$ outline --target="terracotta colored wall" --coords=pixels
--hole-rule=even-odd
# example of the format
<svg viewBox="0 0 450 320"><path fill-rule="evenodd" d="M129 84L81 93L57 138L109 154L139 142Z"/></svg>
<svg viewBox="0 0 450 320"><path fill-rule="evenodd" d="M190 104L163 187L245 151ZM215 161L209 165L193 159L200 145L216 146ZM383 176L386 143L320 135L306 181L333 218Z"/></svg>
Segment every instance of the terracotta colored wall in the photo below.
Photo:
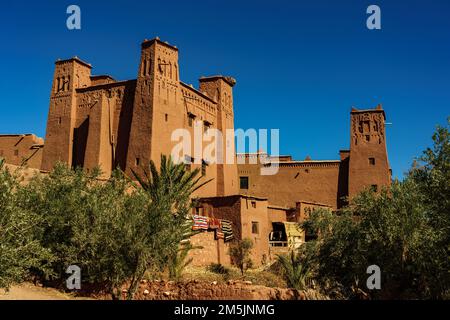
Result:
<svg viewBox="0 0 450 320"><path fill-rule="evenodd" d="M258 266L269 261L269 234L272 229L269 225L269 221L268 204L267 200L259 200L250 198L242 197L240 202L241 204L241 235L242 239L247 238L251 239L254 243L254 247L252 251L252 259L254 264ZM258 223L259 228L258 233L252 233L252 223L254 222Z"/></svg>
<svg viewBox="0 0 450 320"><path fill-rule="evenodd" d="M178 141L171 141L172 133L177 129L187 129L193 139L194 127L189 125L189 113L195 116L195 120L201 121L199 134L203 135L203 123L209 123L211 128L217 128L223 130L234 127L232 91L233 82L221 76L201 80L200 91L180 81L178 61L178 48L156 39L141 43L141 57L136 80L117 82L109 76L91 76L91 66L77 58L56 62L50 98L50 104L46 137L46 148L43 156L42 169L49 170L59 161L89 169L100 165L107 178L111 170L118 166L131 176L133 170L139 173L144 169L148 171L148 164L152 159L158 167L161 154L170 155ZM199 156L194 152L195 144L192 138L191 148L182 153L195 158L196 163L192 164L191 169L200 168L203 159L210 164L206 166L204 180L214 180L196 192L195 196L213 196L225 194L237 194L237 165L217 165L203 154ZM201 152L210 143L199 140ZM209 96L208 90L217 90L218 94ZM230 139L231 149L234 153L234 139Z"/></svg>
<svg viewBox="0 0 450 320"><path fill-rule="evenodd" d="M376 109L362 110L353 109L351 113L350 150L340 150L340 160L326 161L294 161L288 156L280 157L279 170L276 175L260 175L262 164L258 163L257 154L238 155L238 172L240 177L249 177L249 189L241 189L239 193L263 197L267 197L272 205L288 207L295 207L295 203L299 201L319 203L331 206L334 210L342 207L347 204L347 199L352 197L366 188L376 185L379 191L384 186L389 186L391 181L390 170L386 148L385 123L385 114L380 105ZM375 165L369 164L369 158L375 159Z"/></svg>
<svg viewBox="0 0 450 320"><path fill-rule="evenodd" d="M74 148L73 165L91 169L99 165L104 172L104 176L108 177L111 171L117 167L125 169L125 160L128 147L129 133L131 122L131 114L135 81L128 81L126 82L111 83L77 90L77 110L74 132Z"/></svg>
<svg viewBox="0 0 450 320"><path fill-rule="evenodd" d="M150 160L154 160L158 167L161 154L170 155L173 149L181 141L172 141L172 134L177 129L186 129L191 137L190 149L180 152L179 157L183 159L185 155L195 159L190 169L201 168L202 159L211 162L204 154L199 155L194 152L196 146L194 142L195 121L200 121L197 132L203 134L203 125L206 121L211 124L211 128L221 128L220 113L220 103L205 91L202 92L180 81L178 61L178 49L156 39L142 43L141 52L141 58L136 87L130 134L130 140L126 164L128 174L132 169L138 172L142 172L142 166L147 166ZM227 174L222 174L221 166L211 163L206 168L206 173L203 181L211 179L215 180L196 192L194 196L214 196L220 194L218 190L227 189L228 185L233 183L236 188L237 167L234 165ZM234 120L232 114L227 117L228 125L232 126ZM195 116L194 125L190 126L189 115ZM203 151L208 143L206 142L198 148ZM135 165L138 158L140 166Z"/></svg>
<svg viewBox="0 0 450 320"><path fill-rule="evenodd" d="M50 97L50 104L47 122L47 128L45 142L47 148L44 149L42 164L42 169L47 171L51 170L58 161L64 162L71 165L73 158L73 138L77 111L76 100L76 89L90 86L91 83L90 78L91 66L76 58L56 62Z"/></svg>
<svg viewBox="0 0 450 320"><path fill-rule="evenodd" d="M390 168L387 155L386 146L385 121L385 114L380 104L376 109L366 110L361 110L353 109L351 113L351 143L349 163L349 198L354 197L357 193L366 188L376 185L379 191L383 186L387 186L391 184ZM376 160L374 165L369 162L369 158Z"/></svg>
<svg viewBox="0 0 450 320"><path fill-rule="evenodd" d="M190 251L188 256L193 258L192 265L195 266L205 266L209 265L213 263L219 263L225 265L230 265L230 258L228 254L229 243L224 243L223 239L215 240L214 231L208 231L206 232L202 232L192 237L191 238L191 244L194 246L201 246L203 249L195 249Z"/></svg>
<svg viewBox="0 0 450 320"><path fill-rule="evenodd" d="M232 221L233 230L236 239L250 238L254 244L252 259L255 265L260 265L263 260L269 258L268 249L268 239L271 228L269 224L268 204L267 200L250 197L241 196L236 196L219 197L199 199L203 208L203 214L209 216L221 219L226 219ZM259 225L259 234L252 233L252 222L257 222ZM252 202L256 203L256 207L252 206Z"/></svg>
<svg viewBox="0 0 450 320"><path fill-rule="evenodd" d="M216 118L214 127L220 130L223 136L223 140L219 145L217 149L219 159L222 159L217 166L217 174L216 183L218 196L236 195L239 191L237 171L237 167L234 162L235 158L235 144L234 135L231 137L227 135L227 130L234 130L233 92L233 87L237 81L230 77L209 77L200 79L200 83L199 90L206 93L210 97L217 102Z"/></svg>
<svg viewBox="0 0 450 320"><path fill-rule="evenodd" d="M189 114L201 123L199 130L203 134L204 124L209 123L211 128L217 128L225 135L227 129L234 129L233 94L234 78L219 76L201 78L198 90L180 81L180 72L178 62L178 48L156 39L141 43L141 57L136 80L117 82L109 76L91 76L91 66L77 58L56 62L50 97L45 148L32 149L34 138L27 137L18 143L16 137L0 136L0 156L6 157L9 163L20 164L22 157L32 156L28 162L28 166L50 170L59 161L89 169L100 165L106 177L117 165L132 177L131 168L141 174L143 168L147 169L151 159L159 166L161 153L169 156L178 141L171 141L173 130L186 129L194 138L195 127L190 125ZM268 252L268 237L272 221L284 221L294 219L287 210L284 215L282 209L269 208L269 204L295 209L297 202L321 204L336 209L346 204L341 198L348 195L353 196L366 187L377 185L378 189L390 184L390 172L386 149L385 120L384 110L379 106L370 110L351 110L350 150L340 151L340 160L324 161L293 161L291 156L281 156L278 174L272 175L260 175L261 164L219 164L211 163L207 166L202 181L213 179L209 184L195 192L194 197L215 197L204 200L203 204L208 215L231 220L238 239L249 237L255 242L254 260L257 265ZM218 151L225 161L228 157L234 159L234 138L219 144ZM200 160L195 152L195 144L193 140L187 155L196 158L197 163L190 165L190 169L201 168L201 160L210 160L203 153ZM239 189L239 176L249 177L249 189ZM252 222L259 222L259 234L253 234L251 228ZM213 251L205 248L210 260L214 260ZM211 142L202 142L201 151ZM198 241L207 243L209 239L200 237ZM369 164L369 158L375 158L375 165ZM256 157L247 154L245 160ZM256 201L256 209L251 205L252 201Z"/></svg>
<svg viewBox="0 0 450 320"><path fill-rule="evenodd" d="M268 210L268 221L270 225L273 222L280 222L289 221L288 216L289 218L289 210L280 208L270 207L269 205Z"/></svg>
<svg viewBox="0 0 450 320"><path fill-rule="evenodd" d="M24 164L30 168L40 169L41 165L43 149L43 139L31 134L26 135L0 135L0 158L4 158L6 163L18 166Z"/></svg>
<svg viewBox="0 0 450 320"><path fill-rule="evenodd" d="M332 210L333 209L329 206L324 205L316 203L300 202L296 203L296 208L295 221L300 222L302 222L308 219L310 214L313 210L318 209Z"/></svg>
<svg viewBox="0 0 450 320"><path fill-rule="evenodd" d="M296 163L289 164L281 163L279 168L279 172L275 175L260 175L260 164L239 164L238 167L239 176L249 176L249 190L241 189L240 193L263 197L267 197L270 204L288 207L295 207L295 203L300 200L324 203L337 209L338 188L340 161L322 162L316 163L312 162Z"/></svg>

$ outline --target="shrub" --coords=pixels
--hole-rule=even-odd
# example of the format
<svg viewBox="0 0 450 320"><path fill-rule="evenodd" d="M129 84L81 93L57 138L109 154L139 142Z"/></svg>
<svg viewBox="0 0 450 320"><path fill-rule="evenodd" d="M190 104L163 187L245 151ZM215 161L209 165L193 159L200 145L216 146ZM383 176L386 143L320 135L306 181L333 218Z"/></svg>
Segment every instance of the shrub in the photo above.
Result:
<svg viewBox="0 0 450 320"><path fill-rule="evenodd" d="M335 214L319 211L312 212L309 220L302 226L311 233L318 235L317 239L305 245L312 251L317 270L317 278L327 287L341 288L345 295L351 297L398 298L446 298L450 290L450 218L450 135L448 127L438 127L433 137L434 145L426 150L406 176L403 181L394 181L391 186L377 194L367 189L354 198L349 206ZM366 291L367 267L374 264L381 268L381 290Z"/></svg>
<svg viewBox="0 0 450 320"><path fill-rule="evenodd" d="M230 246L229 250L229 254L233 263L238 267L243 276L245 271L252 266L252 261L250 257L252 248L253 248L253 243L251 239L246 238L241 240L236 241Z"/></svg>
<svg viewBox="0 0 450 320"><path fill-rule="evenodd" d="M305 290L307 286L306 281L311 277L311 273L306 264L302 260L300 254L297 254L292 251L287 255L277 255L277 261L281 267L283 276L286 282L288 287L293 288L299 290Z"/></svg>
<svg viewBox="0 0 450 320"><path fill-rule="evenodd" d="M230 273L230 269L229 269L221 264L219 263L212 263L207 267L208 271L218 274L225 275L223 276L228 276Z"/></svg>
<svg viewBox="0 0 450 320"><path fill-rule="evenodd" d="M39 226L42 222L42 218L33 212L20 207L20 198L18 194L21 188L15 175L5 168L4 161L0 158L0 288L8 290L12 284L23 282L30 274L30 270L33 269L47 275L50 271L47 267L48 262L52 259L51 253L41 246L35 235Z"/></svg>
<svg viewBox="0 0 450 320"><path fill-rule="evenodd" d="M35 177L27 186L23 188L21 206L39 215L44 221L37 237L43 246L54 254L54 259L51 264L53 272L52 277L48 280L55 280L62 284L67 277L65 271L69 265L77 265L82 269L82 282L104 286L116 298L119 294L121 285L132 276L131 262L134 248L139 245L140 239L135 237L138 231L142 227L141 222L144 218L142 209L147 203L147 197L139 190L130 191L130 183L121 172L116 171L108 181L102 183L97 180L101 171L95 170L90 174L79 169L73 170L64 165L60 164L47 176Z"/></svg>
<svg viewBox="0 0 450 320"><path fill-rule="evenodd" d="M144 169L144 177L134 174L149 200L148 206L144 208L144 218L141 222L142 227L137 235L141 242L134 252L131 282L128 292L128 298L132 298L149 265L165 267L169 261L176 262L179 258L180 249L190 238L194 234L190 217L192 206L191 196L193 192L211 180L201 182L202 176L199 176L199 169L188 171L183 163L174 164L170 158L162 155L161 160L160 171L157 170L154 162L150 161L149 174ZM172 268L172 274L176 273Z"/></svg>
<svg viewBox="0 0 450 320"><path fill-rule="evenodd" d="M193 258L188 258L188 254L190 250L195 249L189 242L185 244L181 245L177 253L172 256L169 256L168 264L169 274L169 279L177 281L181 279L183 272L186 267L192 263Z"/></svg>

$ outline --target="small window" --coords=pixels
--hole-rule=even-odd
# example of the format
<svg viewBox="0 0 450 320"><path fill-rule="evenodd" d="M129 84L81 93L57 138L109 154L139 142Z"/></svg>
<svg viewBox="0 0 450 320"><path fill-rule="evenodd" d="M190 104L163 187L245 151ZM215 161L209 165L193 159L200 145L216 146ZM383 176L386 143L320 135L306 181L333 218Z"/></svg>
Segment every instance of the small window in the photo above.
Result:
<svg viewBox="0 0 450 320"><path fill-rule="evenodd" d="M58 122L59 125L61 125L62 121L62 119L63 118L59 117Z"/></svg>
<svg viewBox="0 0 450 320"><path fill-rule="evenodd" d="M168 122L168 115L166 112L165 117L165 121Z"/></svg>
<svg viewBox="0 0 450 320"><path fill-rule="evenodd" d="M135 166L139 166L140 164L140 158L136 158L135 161Z"/></svg>
<svg viewBox="0 0 450 320"><path fill-rule="evenodd" d="M205 121L204 124L204 131L205 133L210 129L211 125L209 122Z"/></svg>
<svg viewBox="0 0 450 320"><path fill-rule="evenodd" d="M259 223L257 222L252 222L252 234L259 234Z"/></svg>
<svg viewBox="0 0 450 320"><path fill-rule="evenodd" d="M368 135L366 135L365 138L367 142L370 142L370 136Z"/></svg>
<svg viewBox="0 0 450 320"><path fill-rule="evenodd" d="M376 185L371 185L371 189L373 192L377 192L378 190L378 186Z"/></svg>
<svg viewBox="0 0 450 320"><path fill-rule="evenodd" d="M248 189L249 187L249 178L247 177L240 177L240 189Z"/></svg>
<svg viewBox="0 0 450 320"><path fill-rule="evenodd" d="M256 201L253 201L251 202L252 208L256 208Z"/></svg>
<svg viewBox="0 0 450 320"><path fill-rule="evenodd" d="M193 125L193 123L195 119L195 115L191 114L193 113L188 113L188 123L189 127L192 127Z"/></svg>
<svg viewBox="0 0 450 320"><path fill-rule="evenodd" d="M14 150L14 156L18 156L19 155L19 151L18 150Z"/></svg>
<svg viewBox="0 0 450 320"><path fill-rule="evenodd" d="M369 164L371 165L375 165L375 158L371 157L370 159L369 157Z"/></svg>

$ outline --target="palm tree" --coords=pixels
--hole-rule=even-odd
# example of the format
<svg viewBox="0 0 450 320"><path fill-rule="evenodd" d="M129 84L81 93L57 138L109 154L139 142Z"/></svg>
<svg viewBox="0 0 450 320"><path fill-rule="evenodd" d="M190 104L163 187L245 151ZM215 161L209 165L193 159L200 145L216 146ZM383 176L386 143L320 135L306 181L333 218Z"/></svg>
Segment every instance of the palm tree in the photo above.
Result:
<svg viewBox="0 0 450 320"><path fill-rule="evenodd" d="M144 169L144 179L134 171L132 170L134 176L144 190L149 194L150 198L153 203L159 203L163 200L169 199L175 205L175 209L181 204L186 204L194 192L212 180L212 179L199 183L204 178L201 176L197 177L200 171L198 168L192 171L187 171L184 163L175 164L172 160L170 156L161 155L161 161L160 170L159 173L153 160L150 161L150 174Z"/></svg>
<svg viewBox="0 0 450 320"><path fill-rule="evenodd" d="M302 260L300 254L295 254L292 250L289 255L277 255L277 262L281 265L284 277L287 283L288 287L293 288L299 290L304 290L306 287L306 281L311 277L311 272L306 264Z"/></svg>
<svg viewBox="0 0 450 320"><path fill-rule="evenodd" d="M175 164L170 157L161 154L161 161L160 170L158 171L154 162L150 161L149 172L145 171L142 177L133 170L133 175L149 198L149 202L145 221L143 221L141 234L145 245L136 251L134 273L128 292L128 298L131 299L149 266L160 268L168 267L175 276L179 276L182 270L190 261L183 262L187 255L186 248L191 249L192 247L188 245L190 237L196 233L192 231L192 221L189 216L192 205L191 197L193 193L212 180L202 181L203 177L198 177L199 169L188 171L183 163Z"/></svg>

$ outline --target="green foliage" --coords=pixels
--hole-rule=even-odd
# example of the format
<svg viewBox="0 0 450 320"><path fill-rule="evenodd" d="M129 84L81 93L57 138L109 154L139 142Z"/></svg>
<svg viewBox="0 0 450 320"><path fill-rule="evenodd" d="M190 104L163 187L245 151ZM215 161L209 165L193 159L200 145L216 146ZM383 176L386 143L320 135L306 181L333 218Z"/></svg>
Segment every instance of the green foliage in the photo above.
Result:
<svg viewBox="0 0 450 320"><path fill-rule="evenodd" d="M251 239L245 238L246 239L239 240L235 242L230 246L229 250L229 254L234 265L238 267L243 276L245 271L252 266L252 261L250 257L252 248L253 248L253 243Z"/></svg>
<svg viewBox="0 0 450 320"><path fill-rule="evenodd" d="M190 250L197 249L201 249L201 247L195 247L188 242L181 244L177 254L170 257L168 261L169 277L171 280L178 281L181 279L183 272L186 267L192 263L193 258L188 258L188 253L189 255ZM190 223L188 227L191 227Z"/></svg>
<svg viewBox="0 0 450 320"><path fill-rule="evenodd" d="M41 176L35 178L18 193L22 196L21 206L32 212L36 212L45 222L36 235L42 245L53 253L54 257L51 266L54 272L50 280L56 280L62 284L67 277L65 271L69 265L77 265L82 269L82 283L101 285L105 287L116 297L121 285L132 275L130 264L139 241L135 236L140 228L143 217L143 208L147 203L146 198L143 193L138 190L129 191L131 185L120 172L115 172L109 180L102 183L98 181L100 170L94 170L91 175L79 169L73 170L64 165L60 164L47 176Z"/></svg>
<svg viewBox="0 0 450 320"><path fill-rule="evenodd" d="M219 263L211 263L207 268L209 271L214 273L223 275L224 276L228 276L230 273L230 269L226 267Z"/></svg>
<svg viewBox="0 0 450 320"><path fill-rule="evenodd" d="M299 290L305 290L307 286L307 281L311 276L311 272L300 254L292 251L287 255L277 255L277 262L281 267L283 276L286 282L288 287L293 288Z"/></svg>
<svg viewBox="0 0 450 320"><path fill-rule="evenodd" d="M434 284L431 288L432 289L431 296L440 296L442 292L446 292L446 297L450 298L450 131L450 117L448 117L446 126L438 126L432 138L433 142L432 148L427 148L419 158L419 162L411 170L409 174L410 178L416 183L420 193L423 195L423 202L428 220L433 229L433 248L424 259L430 259L432 268L427 271L427 277L429 276Z"/></svg>
<svg viewBox="0 0 450 320"><path fill-rule="evenodd" d="M304 228L318 234L317 240L307 244L315 257L318 278L324 283L333 282L346 288L350 296L355 292L366 292L367 267L374 264L381 268L382 276L382 287L380 291L369 291L372 298L442 298L446 296L450 287L449 275L450 269L449 240L449 209L450 189L449 162L450 154L448 129L439 128L434 137L434 149L427 149L422 158L423 166L414 168L402 182L394 181L391 186L377 194L367 190L355 197L350 206L336 214L319 211L312 212L310 220L303 224Z"/></svg>
<svg viewBox="0 0 450 320"><path fill-rule="evenodd" d="M20 207L20 198L16 192L20 187L17 177L6 169L4 165L4 161L0 158L0 288L7 289L12 285L24 281L30 273L31 269L38 270L44 274L48 274L49 270L46 264L53 258L48 250L44 249L34 237L36 230L42 222L41 218L32 212L24 209Z"/></svg>
<svg viewBox="0 0 450 320"><path fill-rule="evenodd" d="M80 170L73 170L64 165L57 165L49 175L36 176L26 185L22 185L16 175L8 171L0 159L0 288L7 288L26 279L31 275L63 283L67 277L64 270L74 264L81 268L83 284L104 285L115 298L120 297L122 284L129 283L128 298L132 298L146 271L168 270L171 279L179 279L184 269L190 262L188 251L193 249L188 240L193 234L189 217L192 193L208 181L202 183L198 170L186 171L183 164L173 164L170 158L162 156L160 170L152 161L145 177L136 176L141 187L134 184L120 172L116 172L106 181L99 181L100 171L95 169L90 173ZM450 293L450 135L448 127L438 127L433 137L434 146L425 151L402 182L396 181L388 188L376 193L366 190L352 200L350 205L337 213L321 210L310 212L310 219L303 224L309 235L317 235L317 239L303 245L300 252L278 257L279 269L290 287L302 289L312 276L325 288L336 288L340 291L335 296L351 297L361 293L376 298L448 298ZM230 246L229 254L242 275L252 264L250 257L253 244L250 239L243 239ZM382 271L382 287L380 291L368 291L365 285L368 265L377 264ZM211 266L210 271L229 275L229 269L219 266Z"/></svg>
<svg viewBox="0 0 450 320"><path fill-rule="evenodd" d="M145 210L145 217L142 223L142 229L138 236L141 240L141 246L136 252L133 274L129 290L129 299L134 294L149 265L156 265L162 268L168 265L172 276L179 276L181 271L188 263L180 263L187 255L187 251L192 248L182 246L194 234L190 217L192 207L191 194L210 181L201 182L202 176L199 177L199 170L187 171L183 163L174 164L170 157L162 155L161 160L160 170L158 171L154 162L150 162L150 173L145 172L144 177L134 174L149 199L149 203Z"/></svg>
<svg viewBox="0 0 450 320"><path fill-rule="evenodd" d="M205 183L199 183L198 171L187 172L182 164L173 164L170 158L162 157L160 171L151 163L150 167L151 175L139 180L142 187L136 185L120 171L114 172L111 178L106 181L100 179L101 173L98 168L89 173L80 169L74 170L59 163L49 175L35 176L26 186L21 186L9 172L0 167L0 285L6 287L15 282L20 282L30 272L44 280L51 280L63 285L68 275L64 273L69 265L78 265L82 272L82 285L89 284L106 289L116 298L120 298L122 285L129 282L128 298L132 298L146 271L168 269L172 279L179 279L184 269L192 260L187 258L189 250L193 249L189 242L192 232L192 222L189 218L191 206L190 194Z"/></svg>

